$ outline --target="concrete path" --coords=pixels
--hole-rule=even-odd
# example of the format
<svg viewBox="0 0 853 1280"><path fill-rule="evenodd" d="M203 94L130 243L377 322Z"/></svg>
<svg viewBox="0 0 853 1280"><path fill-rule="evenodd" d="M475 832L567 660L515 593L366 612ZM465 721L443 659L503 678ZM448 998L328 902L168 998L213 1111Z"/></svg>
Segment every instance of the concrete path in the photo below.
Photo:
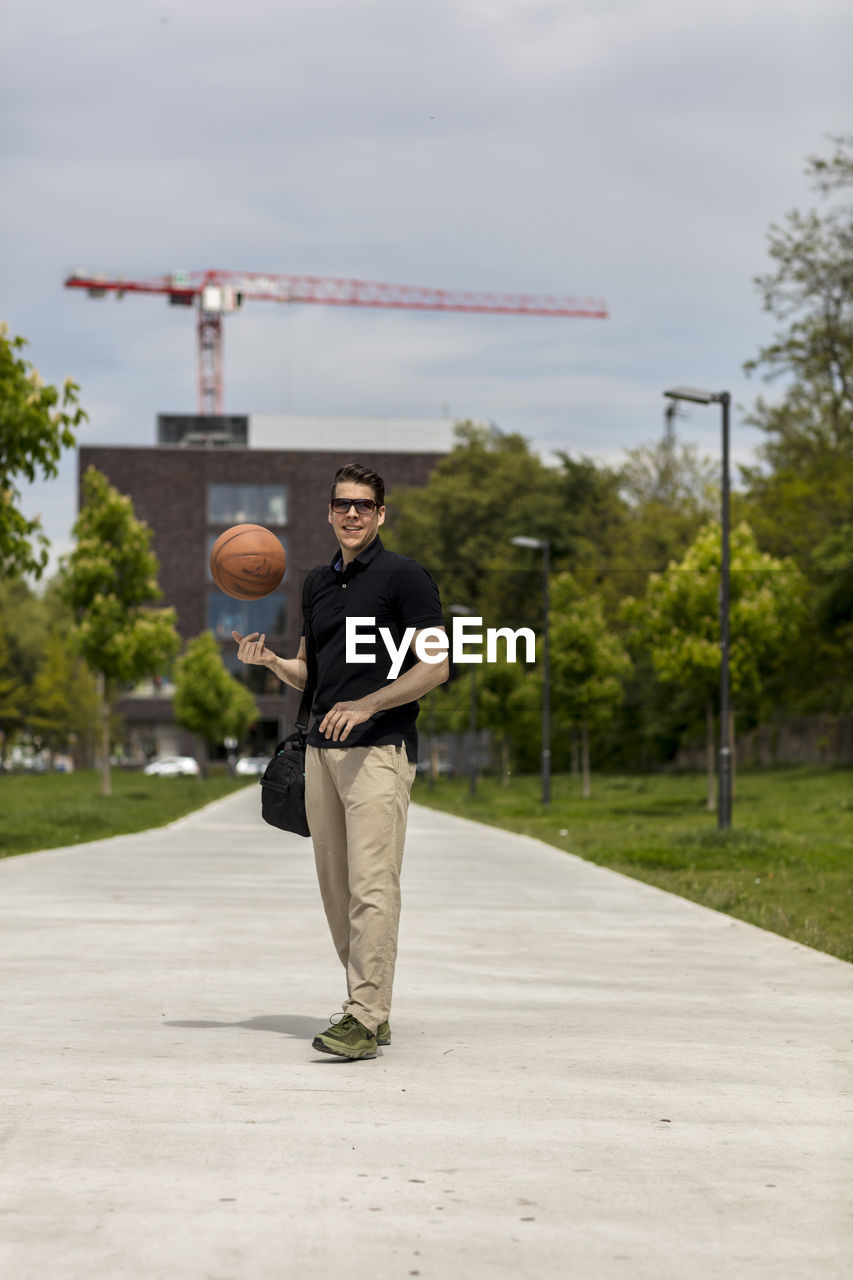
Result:
<svg viewBox="0 0 853 1280"><path fill-rule="evenodd" d="M0 1274L20 1280L284 1280L294 1277L583 1280L833 1280L853 1274L853 1114L850 1065L853 967L526 839L413 808L404 874L404 914L391 1046L372 1061L351 1064L314 1055L309 1040L338 1006L343 986L315 889L309 842L263 826L254 786L168 829L7 860L0 865L0 984L4 1006L0 1070Z"/></svg>

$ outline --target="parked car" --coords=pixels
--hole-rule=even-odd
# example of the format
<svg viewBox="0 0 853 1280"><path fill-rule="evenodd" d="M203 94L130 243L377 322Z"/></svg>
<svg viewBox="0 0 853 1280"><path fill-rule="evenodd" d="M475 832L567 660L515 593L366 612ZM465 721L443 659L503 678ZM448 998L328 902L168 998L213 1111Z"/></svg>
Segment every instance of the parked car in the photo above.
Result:
<svg viewBox="0 0 853 1280"><path fill-rule="evenodd" d="M245 757L237 760L235 767L235 774L249 776L261 776L269 763L270 757Z"/></svg>
<svg viewBox="0 0 853 1280"><path fill-rule="evenodd" d="M148 763L143 770L144 774L151 776L198 776L200 772L198 763L193 757L185 756L162 756Z"/></svg>

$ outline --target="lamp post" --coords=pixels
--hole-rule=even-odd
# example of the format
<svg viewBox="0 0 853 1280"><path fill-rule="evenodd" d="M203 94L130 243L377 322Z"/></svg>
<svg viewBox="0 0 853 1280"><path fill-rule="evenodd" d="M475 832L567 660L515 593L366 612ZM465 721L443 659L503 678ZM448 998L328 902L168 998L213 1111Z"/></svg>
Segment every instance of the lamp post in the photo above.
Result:
<svg viewBox="0 0 853 1280"><path fill-rule="evenodd" d="M542 786L542 803L547 806L550 802L551 788L550 711L549 629L549 594L550 544L549 540L523 536L517 536L510 539L511 545L542 550L543 554L543 665L541 770Z"/></svg>
<svg viewBox="0 0 853 1280"><path fill-rule="evenodd" d="M729 426L730 392L711 392L688 387L677 387L663 394L672 401L686 401L704 404L719 403L722 409L721 480L721 524L722 528L721 579L719 603L721 663L720 686L720 737L718 783L718 829L726 830L730 829L732 813L731 752L728 738L730 689L729 678L730 527Z"/></svg>
<svg viewBox="0 0 853 1280"><path fill-rule="evenodd" d="M477 701L476 664L472 663L471 668L469 716L469 732L471 736L471 749L469 761L469 795L475 798L477 790ZM471 616L470 607L459 605L451 605L448 611L452 616Z"/></svg>

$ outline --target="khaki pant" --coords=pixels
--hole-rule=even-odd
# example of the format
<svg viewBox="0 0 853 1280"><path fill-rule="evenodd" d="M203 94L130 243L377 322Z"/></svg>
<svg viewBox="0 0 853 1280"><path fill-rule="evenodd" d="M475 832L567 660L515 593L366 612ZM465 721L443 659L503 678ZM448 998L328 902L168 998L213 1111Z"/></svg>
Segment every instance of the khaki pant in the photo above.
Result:
<svg viewBox="0 0 853 1280"><path fill-rule="evenodd" d="M348 997L343 1007L372 1032L389 1017L396 956L400 906L400 877L410 792L415 772L403 746L386 745L369 747L317 748L309 746L306 755L306 813L311 832L321 895L335 948L346 971Z"/></svg>

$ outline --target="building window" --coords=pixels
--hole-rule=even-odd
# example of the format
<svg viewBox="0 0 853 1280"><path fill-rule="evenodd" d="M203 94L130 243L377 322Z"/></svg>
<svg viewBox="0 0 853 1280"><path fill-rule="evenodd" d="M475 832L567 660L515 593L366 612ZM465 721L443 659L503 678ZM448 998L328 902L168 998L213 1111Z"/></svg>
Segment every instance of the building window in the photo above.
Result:
<svg viewBox="0 0 853 1280"><path fill-rule="evenodd" d="M219 533L209 533L207 541L206 574L208 582L212 581L212 575L210 567L210 554L215 543L220 535ZM280 536L279 539L286 553L287 548L285 538Z"/></svg>
<svg viewBox="0 0 853 1280"><path fill-rule="evenodd" d="M232 643L230 650L227 646L222 653L223 662L231 675L241 683L247 686L254 695L265 697L284 697L287 688L268 668L242 663L236 656L236 645Z"/></svg>
<svg viewBox="0 0 853 1280"><path fill-rule="evenodd" d="M244 635L254 632L263 633L269 637L285 635L286 617L286 600L283 594L273 594L255 601L242 601L236 600L215 589L209 589L208 594L208 626L220 641L232 641L231 633L233 629Z"/></svg>
<svg viewBox="0 0 853 1280"><path fill-rule="evenodd" d="M287 487L279 484L210 484L208 488L208 523L227 527L235 524L252 523L267 525L283 525L287 523Z"/></svg>

